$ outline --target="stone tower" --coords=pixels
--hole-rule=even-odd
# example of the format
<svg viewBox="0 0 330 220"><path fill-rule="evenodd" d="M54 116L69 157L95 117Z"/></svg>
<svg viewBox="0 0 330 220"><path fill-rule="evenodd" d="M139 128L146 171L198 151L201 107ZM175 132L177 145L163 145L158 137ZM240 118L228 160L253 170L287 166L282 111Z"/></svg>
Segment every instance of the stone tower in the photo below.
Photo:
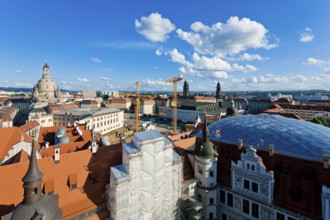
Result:
<svg viewBox="0 0 330 220"><path fill-rule="evenodd" d="M221 96L221 86L219 80L218 81L216 91L216 99L219 100Z"/></svg>
<svg viewBox="0 0 330 220"><path fill-rule="evenodd" d="M30 160L28 170L22 180L23 181L24 195L23 202L18 205L15 209L11 217L11 220L28 220L32 219L53 220L60 220L62 217L62 212L58 205L58 196L54 195L46 196L42 194L42 181L43 173L39 170L37 162L35 145L33 140Z"/></svg>
<svg viewBox="0 0 330 220"><path fill-rule="evenodd" d="M203 137L202 141L196 144L194 151L195 162L194 167L195 178L199 179L196 186L196 194L197 200L201 202L202 206L202 211L201 215L202 219L217 219L217 183L217 154L214 148L212 143L209 139L209 133L207 125L206 118L205 119L203 133Z"/></svg>
<svg viewBox="0 0 330 220"><path fill-rule="evenodd" d="M188 97L189 95L189 85L187 81L185 79L183 89L183 95L184 97Z"/></svg>

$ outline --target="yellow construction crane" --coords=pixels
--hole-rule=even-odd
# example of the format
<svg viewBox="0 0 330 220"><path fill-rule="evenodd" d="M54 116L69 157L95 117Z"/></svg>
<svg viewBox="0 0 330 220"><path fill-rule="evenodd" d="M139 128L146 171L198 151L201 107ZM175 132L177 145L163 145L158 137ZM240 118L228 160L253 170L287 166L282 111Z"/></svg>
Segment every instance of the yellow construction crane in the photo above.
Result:
<svg viewBox="0 0 330 220"><path fill-rule="evenodd" d="M178 76L180 77L174 77L166 80L165 82L169 82L173 83L173 115L173 135L176 135L177 133L177 82L178 82L183 79L183 75Z"/></svg>
<svg viewBox="0 0 330 220"><path fill-rule="evenodd" d="M140 105L140 83L138 82L136 82L136 92L135 103L136 101L135 106L135 132L139 132L139 126L140 122L139 121Z"/></svg>

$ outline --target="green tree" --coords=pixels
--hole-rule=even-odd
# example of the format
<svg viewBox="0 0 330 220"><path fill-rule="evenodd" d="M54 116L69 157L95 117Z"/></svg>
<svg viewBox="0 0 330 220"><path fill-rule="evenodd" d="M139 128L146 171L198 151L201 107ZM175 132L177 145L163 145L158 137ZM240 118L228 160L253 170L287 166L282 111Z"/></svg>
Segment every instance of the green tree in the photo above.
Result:
<svg viewBox="0 0 330 220"><path fill-rule="evenodd" d="M325 126L329 125L328 124L327 119L325 117L320 116L313 118L311 121L311 122Z"/></svg>

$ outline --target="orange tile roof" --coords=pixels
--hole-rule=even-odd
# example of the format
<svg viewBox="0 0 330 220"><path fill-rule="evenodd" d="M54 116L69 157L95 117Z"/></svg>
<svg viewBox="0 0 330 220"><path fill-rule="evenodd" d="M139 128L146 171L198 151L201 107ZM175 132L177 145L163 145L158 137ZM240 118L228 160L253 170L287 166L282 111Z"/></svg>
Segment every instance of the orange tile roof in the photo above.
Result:
<svg viewBox="0 0 330 220"><path fill-rule="evenodd" d="M1 139L0 148L0 160L2 160L7 156L10 149L12 149L12 146L22 141L23 139L23 141L32 143L32 139L27 135L21 131L18 127L11 127L9 128L0 128L0 135ZM39 149L39 145L37 145L36 148Z"/></svg>
<svg viewBox="0 0 330 220"><path fill-rule="evenodd" d="M183 139L176 141L173 143L175 147L178 147L186 150L187 149L194 145L195 144L197 139L196 138L195 136L191 137L188 138L184 139Z"/></svg>
<svg viewBox="0 0 330 220"><path fill-rule="evenodd" d="M191 131L186 132L175 135L167 137L172 141L175 141L181 139L181 138L187 136L185 135L190 135Z"/></svg>
<svg viewBox="0 0 330 220"><path fill-rule="evenodd" d="M97 153L93 155L90 150L84 150L68 154L60 155L60 163L55 163L52 157L43 158L38 160L38 166L44 175L43 180L46 185L42 185L48 189L54 188L54 194L59 194L59 206L62 210L63 214L63 219L68 219L94 209L99 205L106 202L105 192L106 186L110 180L110 175L109 168L122 163L122 148L120 144L107 147L99 147ZM23 162L0 167L0 203L2 207L0 210L0 216L4 215L13 211L14 207L23 200L23 188L21 180L28 168L28 161ZM69 175L76 174L77 189L71 190L68 185ZM97 179L93 184L90 179L91 172ZM54 181L54 185L52 186L50 181Z"/></svg>
<svg viewBox="0 0 330 220"><path fill-rule="evenodd" d="M13 163L17 163L25 161L29 161L30 155L23 150L22 150L17 154L15 155L13 159L10 163L13 164Z"/></svg>
<svg viewBox="0 0 330 220"><path fill-rule="evenodd" d="M18 128L24 132L24 133L28 132L28 131L33 129L40 125L37 121L34 120L30 121L27 122L23 125Z"/></svg>

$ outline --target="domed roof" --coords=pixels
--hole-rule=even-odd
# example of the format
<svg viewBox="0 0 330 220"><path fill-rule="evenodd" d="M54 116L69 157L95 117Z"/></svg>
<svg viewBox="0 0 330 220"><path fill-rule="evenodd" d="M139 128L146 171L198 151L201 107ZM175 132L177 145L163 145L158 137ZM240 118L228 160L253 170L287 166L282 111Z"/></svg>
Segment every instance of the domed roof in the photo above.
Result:
<svg viewBox="0 0 330 220"><path fill-rule="evenodd" d="M216 153L213 147L213 143L210 141L209 140L209 132L208 127L206 121L206 117L205 119L203 131L203 138L202 142L197 142L194 150L194 154L198 156L203 158L208 159L212 158Z"/></svg>
<svg viewBox="0 0 330 220"><path fill-rule="evenodd" d="M38 214L42 214L43 218L41 219L50 220L60 220L62 216L62 211L58 207L56 203L57 199L55 195L51 195L53 196L44 196L36 202L31 204L26 204L22 203L17 206L11 217L12 220L25 220L34 219Z"/></svg>
<svg viewBox="0 0 330 220"><path fill-rule="evenodd" d="M322 161L322 154L330 154L330 128L302 120L298 120L284 117L277 115L259 114L261 115L249 115L230 117L217 121L210 125L209 128L210 139L230 144L237 144L237 139L243 139L243 146L251 146L259 150L268 151L268 145L272 144L275 145L275 153L281 154L313 161ZM201 137L201 131L196 135Z"/></svg>

